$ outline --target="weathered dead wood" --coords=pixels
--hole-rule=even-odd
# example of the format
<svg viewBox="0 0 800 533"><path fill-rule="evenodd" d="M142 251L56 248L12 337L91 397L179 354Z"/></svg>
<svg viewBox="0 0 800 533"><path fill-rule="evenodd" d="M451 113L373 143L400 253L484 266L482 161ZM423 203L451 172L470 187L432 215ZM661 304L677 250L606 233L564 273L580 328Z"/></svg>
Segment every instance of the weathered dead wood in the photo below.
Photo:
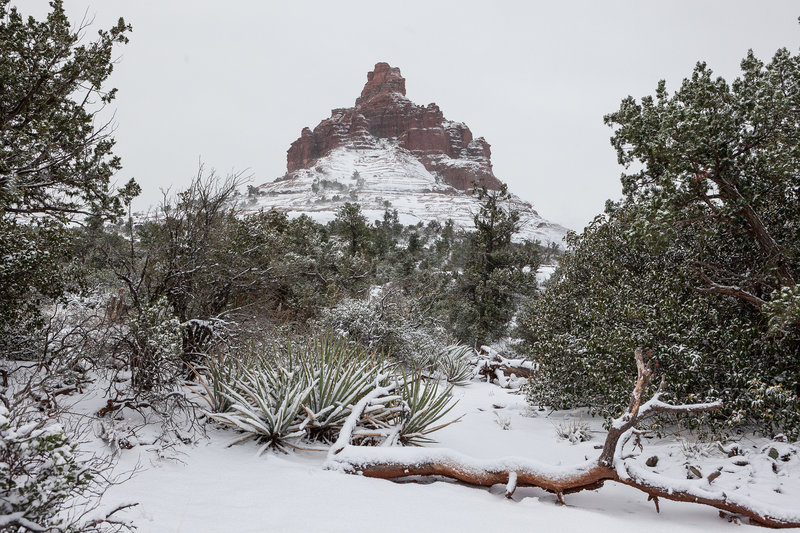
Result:
<svg viewBox="0 0 800 533"><path fill-rule="evenodd" d="M504 358L496 352L487 349L484 346L479 354L479 358L477 362L477 368L478 374L492 381L501 377L508 378L513 374L520 378L527 378L532 376L535 369L532 362L520 359L517 360Z"/></svg>
<svg viewBox="0 0 800 533"><path fill-rule="evenodd" d="M664 381L651 399L643 403L643 397L653 376L649 352L636 349L637 375L629 406L624 414L612 422L602 450L597 459L567 467L552 466L521 458L505 458L492 461L477 460L448 449L438 448L369 447L349 445L356 422L370 402L383 393L378 391L363 400L354 409L339 438L329 451L327 467L376 478L395 479L411 476L440 476L479 486L506 485L506 496L510 497L517 487L537 487L556 494L559 502L564 503L564 494L600 488L607 481L616 481L646 492L649 501L654 501L657 511L659 498L709 505L726 512L749 517L753 523L775 528L800 527L800 512L792 512L758 502L747 497L715 489L697 482L672 480L644 470L622 458L622 447L637 434L636 424L658 413L694 413L718 409L722 403L672 405L659 401Z"/></svg>

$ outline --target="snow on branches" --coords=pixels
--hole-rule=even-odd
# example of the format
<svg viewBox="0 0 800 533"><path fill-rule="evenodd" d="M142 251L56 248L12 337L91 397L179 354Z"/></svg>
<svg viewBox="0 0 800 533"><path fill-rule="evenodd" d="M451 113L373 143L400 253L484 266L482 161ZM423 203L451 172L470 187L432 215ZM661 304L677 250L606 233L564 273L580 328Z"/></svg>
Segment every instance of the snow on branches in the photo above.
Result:
<svg viewBox="0 0 800 533"><path fill-rule="evenodd" d="M634 354L638 374L628 407L623 414L612 422L601 452L597 458L569 466L551 466L531 459L509 457L492 460L478 460L447 448L366 447L350 444L353 430L360 415L372 401L388 391L375 391L373 395L366 396L353 411L338 440L329 453L325 468L379 478L393 479L411 476L442 476L477 486L506 485L509 498L517 487L538 487L556 494L562 504L565 494L600 488L607 481L615 481L642 490L658 506L658 498L706 504L726 512L749 517L753 523L776 528L800 527L800 512L783 509L713 485L711 479L677 480L645 470L623 454L624 446L641 435L636 425L658 413L695 413L719 409L722 402L675 405L660 400L664 382L647 402L644 397L654 375L649 353L638 347Z"/></svg>

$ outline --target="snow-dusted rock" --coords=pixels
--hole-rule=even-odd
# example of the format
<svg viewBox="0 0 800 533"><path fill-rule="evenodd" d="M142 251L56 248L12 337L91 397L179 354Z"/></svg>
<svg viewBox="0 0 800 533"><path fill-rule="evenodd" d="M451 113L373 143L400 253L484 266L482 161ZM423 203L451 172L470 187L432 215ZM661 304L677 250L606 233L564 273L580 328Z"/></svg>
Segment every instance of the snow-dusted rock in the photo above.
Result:
<svg viewBox="0 0 800 533"><path fill-rule="evenodd" d="M246 211L275 208L296 215L304 213L321 222L332 220L338 207L347 202L358 202L369 219L380 219L387 208L397 210L401 221L406 224L452 219L459 228L470 229L480 203L469 192L475 182L498 190L503 183L493 175L490 145L482 138L474 138L466 124L447 120L437 105L418 106L405 97L405 80L398 69L383 63L377 63L354 107L333 109L330 117L320 122L313 130L306 128L288 150L286 175L262 186L243 206ZM567 228L543 219L528 202L513 195L509 206L522 213L523 227L517 238L561 243Z"/></svg>

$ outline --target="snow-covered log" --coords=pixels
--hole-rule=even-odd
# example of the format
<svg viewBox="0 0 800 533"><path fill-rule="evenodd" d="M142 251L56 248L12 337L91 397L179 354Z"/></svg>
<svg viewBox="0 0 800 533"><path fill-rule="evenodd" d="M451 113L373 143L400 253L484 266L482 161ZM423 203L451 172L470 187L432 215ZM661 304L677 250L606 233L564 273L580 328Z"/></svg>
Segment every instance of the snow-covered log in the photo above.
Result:
<svg viewBox="0 0 800 533"><path fill-rule="evenodd" d="M635 352L638 374L629 406L624 414L612 422L602 450L596 459L569 466L552 466L529 459L511 457L492 460L478 460L446 448L369 447L349 445L348 433L344 431L329 453L326 468L379 478L394 479L411 476L441 476L478 486L506 485L506 493L509 497L517 487L538 487L556 494L561 503L565 494L602 487L606 481L616 481L642 490L658 505L658 498L705 504L726 512L749 517L753 523L776 528L800 527L800 512L787 510L738 494L715 488L706 480L677 480L649 472L623 457L622 448L637 433L636 424L658 413L693 413L719 409L721 402L679 405L668 404L660 400L663 384L651 399L645 402L642 398L654 374L648 356L641 348ZM371 400L366 398L351 416L356 418Z"/></svg>
<svg viewBox="0 0 800 533"><path fill-rule="evenodd" d="M476 373L489 381L507 389L512 386L514 378L530 378L535 370L534 363L523 359L509 359L504 357L494 350L487 346L482 346L479 352L476 364Z"/></svg>

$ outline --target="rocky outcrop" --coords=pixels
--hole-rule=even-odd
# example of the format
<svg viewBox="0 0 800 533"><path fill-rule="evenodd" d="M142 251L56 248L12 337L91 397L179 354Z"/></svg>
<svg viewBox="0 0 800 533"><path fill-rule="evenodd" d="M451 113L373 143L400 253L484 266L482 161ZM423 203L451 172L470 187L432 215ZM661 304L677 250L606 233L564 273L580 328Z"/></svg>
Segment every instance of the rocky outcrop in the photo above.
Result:
<svg viewBox="0 0 800 533"><path fill-rule="evenodd" d="M482 138L475 139L466 124L446 120L438 106L432 103L427 106L416 105L406 98L405 81L399 69L381 61L367 76L367 82L352 108L333 109L331 115L312 130L304 127L300 137L291 146L287 155L287 171L291 173L309 167L314 161L340 146L359 148L374 147L379 139L396 138L401 147L413 153L429 171L437 175L446 183L458 189L467 190L475 181L496 190L502 185L492 172L490 145Z"/></svg>

